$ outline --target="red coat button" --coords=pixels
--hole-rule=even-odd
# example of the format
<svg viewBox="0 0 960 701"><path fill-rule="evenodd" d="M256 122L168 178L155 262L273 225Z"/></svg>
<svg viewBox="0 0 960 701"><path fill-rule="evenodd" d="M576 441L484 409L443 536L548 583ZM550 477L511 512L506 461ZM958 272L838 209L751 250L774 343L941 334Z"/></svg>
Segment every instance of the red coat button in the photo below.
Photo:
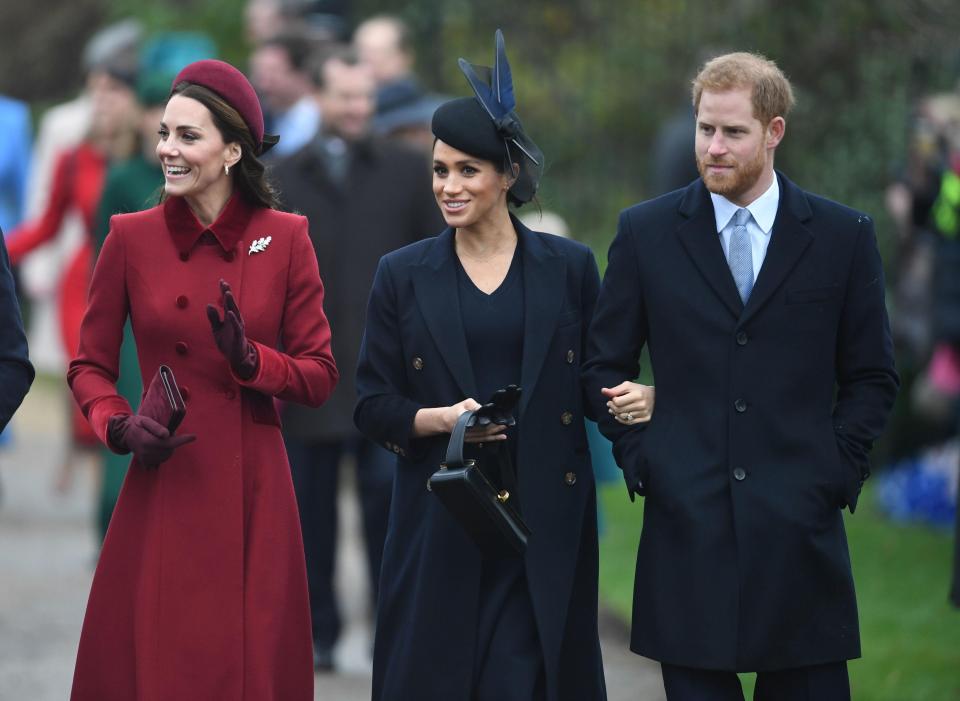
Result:
<svg viewBox="0 0 960 701"><path fill-rule="evenodd" d="M179 256L181 261L185 262L189 260L190 255L189 252L180 252Z"/></svg>
<svg viewBox="0 0 960 701"><path fill-rule="evenodd" d="M186 355L188 351L188 344L182 341L178 341L175 345L175 350L177 354L182 355Z"/></svg>
<svg viewBox="0 0 960 701"><path fill-rule="evenodd" d="M189 302L187 297L183 295L179 295L176 300L176 304L180 309L184 309L188 306Z"/></svg>

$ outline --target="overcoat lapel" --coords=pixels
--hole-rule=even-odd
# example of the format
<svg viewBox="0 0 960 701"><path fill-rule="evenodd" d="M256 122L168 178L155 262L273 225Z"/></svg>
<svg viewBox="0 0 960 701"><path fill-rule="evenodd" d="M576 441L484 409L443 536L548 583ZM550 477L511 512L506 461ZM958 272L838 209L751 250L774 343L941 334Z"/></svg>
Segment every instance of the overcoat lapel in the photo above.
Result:
<svg viewBox="0 0 960 701"><path fill-rule="evenodd" d="M811 232L804 226L803 222L809 220L812 215L809 205L802 191L786 178L778 174L780 181L780 202L772 230L770 243L756 282L743 313L742 322L747 320L760 310L786 278L813 239Z"/></svg>
<svg viewBox="0 0 960 701"><path fill-rule="evenodd" d="M550 344L565 295L566 275L566 263L564 258L551 252L538 235L530 231L515 218L513 218L522 249L524 284L524 332L521 374L522 393L518 415L522 415L532 395Z"/></svg>
<svg viewBox="0 0 960 701"><path fill-rule="evenodd" d="M459 307L457 291L458 285L452 228L447 228L431 245L420 264L425 269L422 274L416 274L412 276L417 302L429 331L447 366L465 397L471 397L482 403L488 398L477 397L477 387Z"/></svg>
<svg viewBox="0 0 960 701"><path fill-rule="evenodd" d="M677 231L680 241L704 278L735 317L739 317L744 308L722 249L719 235L716 231L716 221L713 206L706 188L700 178L688 187L678 210L687 219L680 224Z"/></svg>

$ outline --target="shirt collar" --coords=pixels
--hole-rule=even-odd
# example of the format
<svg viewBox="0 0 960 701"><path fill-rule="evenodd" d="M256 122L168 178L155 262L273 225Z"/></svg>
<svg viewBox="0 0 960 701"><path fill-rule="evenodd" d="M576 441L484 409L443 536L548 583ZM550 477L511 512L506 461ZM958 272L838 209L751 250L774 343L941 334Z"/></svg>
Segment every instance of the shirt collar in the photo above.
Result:
<svg viewBox="0 0 960 701"><path fill-rule="evenodd" d="M746 207L750 212L755 222L765 235L770 235L777 211L780 193L778 179L775 172L773 181L768 189L759 197ZM729 224L733 216L740 207L721 195L710 192L710 196L713 204L718 234L723 231Z"/></svg>
<svg viewBox="0 0 960 701"><path fill-rule="evenodd" d="M187 253L193 248L199 238L208 230L212 233L224 251L231 251L241 239L255 208L242 196L235 191L215 222L209 227L205 227L200 223L184 198L176 196L168 197L164 202L164 215L167 227L177 249L182 253Z"/></svg>

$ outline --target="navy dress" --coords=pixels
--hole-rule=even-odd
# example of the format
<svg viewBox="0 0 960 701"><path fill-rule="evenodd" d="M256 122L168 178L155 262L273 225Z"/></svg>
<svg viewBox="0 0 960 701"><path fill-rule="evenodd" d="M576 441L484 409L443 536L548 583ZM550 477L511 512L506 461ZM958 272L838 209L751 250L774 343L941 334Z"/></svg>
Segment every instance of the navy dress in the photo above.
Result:
<svg viewBox="0 0 960 701"><path fill-rule="evenodd" d="M537 701L545 697L543 658L522 558L507 555L501 558L484 558L481 564L476 641L474 652L474 693L477 700L497 699L501 701ZM460 311L472 366L479 394L476 400L482 403L487 402L495 391L510 384L519 384L523 351L524 320L522 255L518 245L506 277L497 289L488 294L477 288L458 261L458 288ZM467 447L482 467L495 467L507 459L516 467L518 425L507 429L507 442ZM491 479L503 481L503 476L494 468Z"/></svg>

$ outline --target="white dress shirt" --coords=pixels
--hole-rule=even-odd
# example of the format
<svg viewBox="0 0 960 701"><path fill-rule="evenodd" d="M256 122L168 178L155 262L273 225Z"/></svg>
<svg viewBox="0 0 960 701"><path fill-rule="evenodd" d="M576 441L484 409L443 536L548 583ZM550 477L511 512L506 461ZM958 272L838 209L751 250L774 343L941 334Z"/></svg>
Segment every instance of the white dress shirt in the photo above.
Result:
<svg viewBox="0 0 960 701"><path fill-rule="evenodd" d="M754 281L755 282L764 260L769 243L773 225L779 205L779 186L776 174L774 174L773 182L765 192L746 207L752 214L746 225L747 231L750 238ZM729 260L729 245L734 226L732 219L737 210L742 208L720 195L710 193L714 208L717 230L720 235L724 256Z"/></svg>

